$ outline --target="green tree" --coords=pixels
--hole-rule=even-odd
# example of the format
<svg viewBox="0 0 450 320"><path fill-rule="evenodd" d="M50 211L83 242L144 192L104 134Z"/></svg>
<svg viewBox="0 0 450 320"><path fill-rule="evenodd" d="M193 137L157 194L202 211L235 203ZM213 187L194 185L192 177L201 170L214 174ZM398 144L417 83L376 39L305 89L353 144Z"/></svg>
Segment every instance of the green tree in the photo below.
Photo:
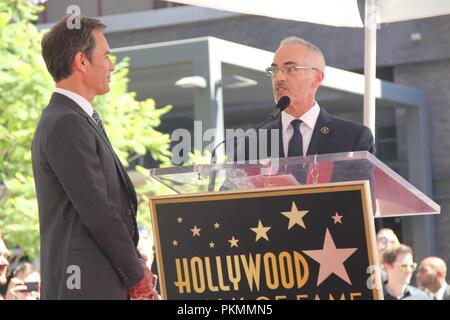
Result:
<svg viewBox="0 0 450 320"><path fill-rule="evenodd" d="M6 240L13 245L21 245L33 259L39 253L39 236L38 213L31 163L31 144L35 128L42 110L47 104L54 85L47 71L41 55L40 43L43 32L38 31L33 22L37 19L37 15L42 8L27 0L1 0L0 5L0 227ZM125 58L117 64L111 83L111 92L94 100L93 106L101 114L114 148L125 165L150 151L154 159L167 166L170 156L169 150L170 136L157 131L161 116L170 111L171 106L156 108L154 100L136 101L135 93L128 91L128 63ZM140 206L140 223L149 226L150 218L148 207L145 203ZM141 199L146 199L144 192L153 191L155 184L145 188L139 188ZM144 168L136 168L145 175L149 174Z"/></svg>

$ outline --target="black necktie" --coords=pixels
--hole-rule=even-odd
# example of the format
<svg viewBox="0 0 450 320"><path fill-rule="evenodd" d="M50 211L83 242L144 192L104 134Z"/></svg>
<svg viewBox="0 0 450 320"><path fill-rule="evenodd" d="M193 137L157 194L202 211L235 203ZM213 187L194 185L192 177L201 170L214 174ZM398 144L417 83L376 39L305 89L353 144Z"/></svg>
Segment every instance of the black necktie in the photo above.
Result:
<svg viewBox="0 0 450 320"><path fill-rule="evenodd" d="M93 113L92 117L97 124L101 131L108 140L109 141L108 137L104 128L103 123L99 114L94 110Z"/></svg>
<svg viewBox="0 0 450 320"><path fill-rule="evenodd" d="M291 124L293 128L293 135L289 143L288 150L288 157L301 156L303 155L303 140L302 135L300 130L300 126L303 120L295 119L291 121Z"/></svg>

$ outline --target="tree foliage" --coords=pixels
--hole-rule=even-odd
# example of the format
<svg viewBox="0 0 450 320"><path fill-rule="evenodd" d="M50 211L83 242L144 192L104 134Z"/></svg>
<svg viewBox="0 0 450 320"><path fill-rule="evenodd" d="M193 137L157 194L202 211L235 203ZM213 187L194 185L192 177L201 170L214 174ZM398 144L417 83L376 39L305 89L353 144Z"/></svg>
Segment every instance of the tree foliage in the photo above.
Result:
<svg viewBox="0 0 450 320"><path fill-rule="evenodd" d="M7 242L11 245L20 245L32 257L36 257L39 251L39 230L37 205L31 165L31 144L34 132L42 110L47 104L54 87L41 56L40 41L44 32L40 32L33 23L41 7L27 0L1 0L0 5L0 227ZM170 137L156 130L160 123L160 117L171 110L171 106L156 108L154 100L137 101L135 93L128 91L128 61L124 59L118 63L112 77L110 94L94 99L93 107L100 113L114 148L125 165L150 151L153 158L164 165L169 163L169 149ZM150 217L147 204L142 203L139 222L149 227ZM144 191L152 191L153 186L139 189L141 198L145 200ZM138 169L146 175L145 168Z"/></svg>

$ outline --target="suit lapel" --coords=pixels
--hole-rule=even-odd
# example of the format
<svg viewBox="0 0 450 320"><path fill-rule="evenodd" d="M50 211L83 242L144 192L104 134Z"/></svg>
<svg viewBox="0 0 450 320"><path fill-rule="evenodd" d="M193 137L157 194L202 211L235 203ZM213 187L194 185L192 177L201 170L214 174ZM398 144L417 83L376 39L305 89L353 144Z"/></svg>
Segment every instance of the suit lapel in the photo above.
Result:
<svg viewBox="0 0 450 320"><path fill-rule="evenodd" d="M104 134L103 134L98 126L90 116L75 102L71 99L61 94L57 93L53 93L50 101L58 104L62 104L86 118L88 122L91 126L97 133L108 147L113 156L114 161L117 167L123 181L129 194L132 199L133 203L136 203L136 196L134 190L130 186L131 180L127 179L124 173L125 170L113 149L109 141Z"/></svg>
<svg viewBox="0 0 450 320"><path fill-rule="evenodd" d="M132 187L131 186L132 184L127 174L125 174L126 171L119 159L108 139L91 117L90 118L87 114L86 116L87 118L89 123L100 136L104 142L108 147L113 156L114 161L117 167L119 172L128 192L128 193L132 199L133 203L136 203L136 198L135 193Z"/></svg>
<svg viewBox="0 0 450 320"><path fill-rule="evenodd" d="M450 285L447 285L446 289L443 296L442 300L450 300Z"/></svg>
<svg viewBox="0 0 450 320"><path fill-rule="evenodd" d="M280 116L278 121L279 139L279 158L283 158L285 157L284 148L283 137L282 120L281 116Z"/></svg>
<svg viewBox="0 0 450 320"><path fill-rule="evenodd" d="M332 133L332 119L328 113L323 109L321 108L316 124L314 128L312 137L307 151L307 155L311 155L320 154L323 147L328 138Z"/></svg>

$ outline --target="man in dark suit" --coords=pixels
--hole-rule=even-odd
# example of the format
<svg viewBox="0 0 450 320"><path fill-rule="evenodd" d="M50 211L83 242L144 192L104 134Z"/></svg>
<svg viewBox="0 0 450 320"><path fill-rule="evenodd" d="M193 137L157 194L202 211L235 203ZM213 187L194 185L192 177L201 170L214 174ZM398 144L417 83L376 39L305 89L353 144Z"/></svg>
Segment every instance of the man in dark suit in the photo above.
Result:
<svg viewBox="0 0 450 320"><path fill-rule="evenodd" d="M288 37L282 41L274 56L273 62L266 72L272 79L273 94L276 102L285 96L290 97L290 103L279 116L265 125L252 136L237 139L238 144L233 155L227 156L239 162L253 162L258 159L273 158L295 157L309 155L358 151L366 151L374 153L374 139L369 128L361 124L333 117L322 108L316 101L316 93L324 78L325 66L325 57L319 48L307 41L296 37ZM372 167L368 161L364 160L334 162L331 181L372 180ZM303 165L293 165L288 168L284 168L288 173L292 173L298 182L304 185L308 180L308 170L312 169ZM224 189L233 187L226 183ZM265 130L266 134L260 134Z"/></svg>
<svg viewBox="0 0 450 320"><path fill-rule="evenodd" d="M274 98L277 103L284 96L288 96L291 102L287 108L282 112L280 117L265 125L262 129L268 129L267 145L268 149L266 154L260 152L258 148L251 148L249 139L243 139L235 160L243 159L247 160L263 158L267 155L271 157L285 157L356 151L365 151L374 152L374 141L370 129L360 124L353 122L336 118L327 113L316 101L316 93L324 78L325 66L325 57L319 48L307 41L296 37L288 37L282 41L274 56L272 64L266 71L272 80ZM272 129L278 129L279 138L277 143L270 143ZM257 136L258 141L256 145L260 147L259 134Z"/></svg>
<svg viewBox="0 0 450 320"><path fill-rule="evenodd" d="M137 199L131 180L111 146L99 116L91 104L95 96L109 92L109 82L114 66L109 57L109 46L102 32L105 27L99 20L78 16L79 26L72 24L78 20L70 21L65 17L46 34L42 41L42 54L50 74L56 82L56 88L47 107L43 112L35 132L32 148L32 161L39 211L41 250L42 299L124 299L136 297L135 293L139 291L141 298L151 298L153 294L149 279L149 270L145 268L136 249L139 238L136 221Z"/></svg>
<svg viewBox="0 0 450 320"><path fill-rule="evenodd" d="M427 257L421 261L418 270L416 277L416 281L418 286L426 290L431 297L436 300L450 300L450 285L446 282L447 268L445 261L438 257Z"/></svg>

